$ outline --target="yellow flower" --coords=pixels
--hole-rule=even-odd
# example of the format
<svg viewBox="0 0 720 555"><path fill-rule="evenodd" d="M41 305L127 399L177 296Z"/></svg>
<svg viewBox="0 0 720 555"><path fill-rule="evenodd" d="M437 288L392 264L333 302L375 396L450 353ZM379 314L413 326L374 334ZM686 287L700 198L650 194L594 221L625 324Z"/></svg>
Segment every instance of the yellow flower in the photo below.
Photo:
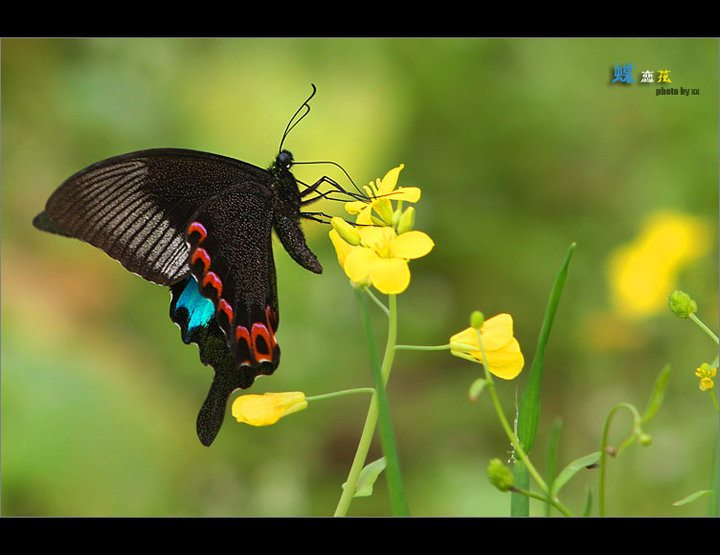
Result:
<svg viewBox="0 0 720 555"><path fill-rule="evenodd" d="M713 379L717 372L717 368L709 368L709 364L704 363L696 369L695 375L700 378L700 382L699 386L702 391L711 390L714 384Z"/></svg>
<svg viewBox="0 0 720 555"><path fill-rule="evenodd" d="M417 202L421 195L421 190L416 187L396 187L399 174L405 165L401 165L387 172L383 179L377 179L375 184L371 183L364 188L369 198L369 201L354 201L346 203L345 207L348 213L357 215L356 224L369 225L373 224L372 215L373 208L379 216L384 225L392 225L392 209L391 200L400 201Z"/></svg>
<svg viewBox="0 0 720 555"><path fill-rule="evenodd" d="M501 378L509 380L515 378L521 371L524 365L524 359L518 342L513 335L513 320L509 314L500 314L484 321L480 329L470 327L450 337L451 349L451 354L477 362L484 363L483 357L478 337L479 333L488 363L488 370L493 374Z"/></svg>
<svg viewBox="0 0 720 555"><path fill-rule="evenodd" d="M428 235L419 231L411 231L398 235L392 227L359 227L360 245L353 246L345 242L334 229L329 233L338 255L338 260L351 280L358 283L370 281L375 288L386 294L400 294L406 289L410 281L410 272L407 260L423 257L433 249L434 243Z"/></svg>
<svg viewBox="0 0 720 555"><path fill-rule="evenodd" d="M282 417L307 408L307 402L303 392L284 392L282 393L266 393L262 395L252 394L239 396L232 404L232 414L237 420L255 426L265 426L274 424Z"/></svg>
<svg viewBox="0 0 720 555"><path fill-rule="evenodd" d="M675 289L678 272L691 261L704 255L709 250L709 232L705 223L700 219L680 213L668 212L658 212L650 217L638 237L630 243L620 247L611 255L608 266L611 300L617 312L623 316L634 318L642 318L650 316L664 309L669 291Z"/></svg>

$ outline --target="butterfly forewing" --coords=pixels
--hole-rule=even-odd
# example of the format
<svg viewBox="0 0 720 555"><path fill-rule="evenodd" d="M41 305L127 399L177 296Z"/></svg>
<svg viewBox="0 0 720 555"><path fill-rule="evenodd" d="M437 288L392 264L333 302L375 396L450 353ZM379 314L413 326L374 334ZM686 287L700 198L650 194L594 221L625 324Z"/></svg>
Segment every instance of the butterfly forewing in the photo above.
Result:
<svg viewBox="0 0 720 555"><path fill-rule="evenodd" d="M190 251L185 240L185 230L188 219L207 198L224 190L234 183L248 183L258 195L268 194L261 184L269 175L264 170L232 159L206 153L176 149L153 149L114 157L94 164L70 177L48 200L46 212L51 221L66 234L83 240L101 249L120 262L129 270L150 281L168 286L188 274L187 258Z"/></svg>

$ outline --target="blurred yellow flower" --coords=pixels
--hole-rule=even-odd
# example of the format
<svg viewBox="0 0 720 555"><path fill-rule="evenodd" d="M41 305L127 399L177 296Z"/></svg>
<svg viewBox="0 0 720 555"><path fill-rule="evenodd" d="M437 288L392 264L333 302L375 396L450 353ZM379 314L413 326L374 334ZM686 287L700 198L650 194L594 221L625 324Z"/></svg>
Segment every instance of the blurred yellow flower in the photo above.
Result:
<svg viewBox="0 0 720 555"><path fill-rule="evenodd" d="M239 396L232 404L232 414L237 420L255 426L265 426L274 424L282 417L307 408L307 402L303 392L284 392L282 393L266 393L262 395L252 394Z"/></svg>
<svg viewBox="0 0 720 555"><path fill-rule="evenodd" d="M696 369L695 375L700 378L700 382L699 386L702 391L708 390L712 388L714 384L713 379L717 372L717 368L709 368L708 363L704 363Z"/></svg>
<svg viewBox="0 0 720 555"><path fill-rule="evenodd" d="M617 248L608 261L608 270L611 301L615 309L620 315L631 318L645 318L663 310L670 291L675 289L678 272L691 261L704 255L710 247L709 231L705 222L698 218L680 213L666 211L656 213L649 217L640 233L632 242Z"/></svg>
<svg viewBox="0 0 720 555"><path fill-rule="evenodd" d="M421 195L421 190L416 187L396 187L399 174L405 165L401 165L387 172L383 179L377 179L375 184L371 183L364 188L369 198L369 201L353 201L345 204L346 211L351 214L357 214L356 224L369 225L374 223L372 219L372 209L376 212L384 225L391 225L393 211L391 201L400 201L417 202Z"/></svg>
<svg viewBox="0 0 720 555"><path fill-rule="evenodd" d="M419 231L410 231L398 235L392 227L359 227L360 244L353 246L346 242L334 228L329 234L338 255L338 260L349 278L356 283L370 281L375 288L386 294L400 294L409 286L410 276L408 260L423 257L433 249L434 243L428 235Z"/></svg>
<svg viewBox="0 0 720 555"><path fill-rule="evenodd" d="M480 329L470 327L450 337L451 354L475 362L484 363L483 357L478 337L478 331L480 336L488 363L488 370L493 374L501 378L509 380L515 378L521 371L524 365L524 359L518 342L513 335L513 321L510 314L500 314L484 321Z"/></svg>

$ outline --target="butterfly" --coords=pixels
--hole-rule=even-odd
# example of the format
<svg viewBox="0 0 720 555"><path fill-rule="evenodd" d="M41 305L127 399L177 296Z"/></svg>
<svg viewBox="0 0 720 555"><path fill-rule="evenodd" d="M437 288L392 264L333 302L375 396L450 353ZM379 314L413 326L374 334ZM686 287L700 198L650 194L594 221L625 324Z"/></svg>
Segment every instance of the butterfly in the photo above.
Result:
<svg viewBox="0 0 720 555"><path fill-rule="evenodd" d="M280 350L276 336L279 322L277 284L272 245L272 230L292 259L311 272L321 274L322 266L307 244L300 224L301 218L317 219L314 212L301 212L301 207L325 195L311 196L322 183L335 183L325 176L302 191L291 171L293 156L281 147L289 131L309 112L309 101L317 91L314 84L312 94L292 117L281 140L279 154L267 170L239 160L202 151L171 148L142 150L101 160L72 175L50 196L45 208L32 222L38 229L84 241L104 251L130 271L151 282L171 288L170 318L180 327L183 342L198 344L201 362L214 368L214 377L197 419L197 433L202 445L210 446L221 428L229 396L235 390L248 388L259 374L272 374L279 365Z"/></svg>

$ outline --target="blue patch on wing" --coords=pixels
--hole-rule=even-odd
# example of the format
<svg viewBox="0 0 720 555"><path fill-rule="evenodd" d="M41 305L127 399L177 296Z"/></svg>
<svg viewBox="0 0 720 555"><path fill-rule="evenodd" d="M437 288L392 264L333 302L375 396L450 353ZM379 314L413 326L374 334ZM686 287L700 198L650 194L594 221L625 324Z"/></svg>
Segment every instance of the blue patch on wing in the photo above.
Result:
<svg viewBox="0 0 720 555"><path fill-rule="evenodd" d="M189 276L185 281L185 287L175 303L175 311L183 307L188 311L187 320L183 329L183 339L186 343L189 342L193 331L199 327L207 327L210 321L214 317L215 311L215 306L210 300L201 295L198 283L194 276Z"/></svg>

